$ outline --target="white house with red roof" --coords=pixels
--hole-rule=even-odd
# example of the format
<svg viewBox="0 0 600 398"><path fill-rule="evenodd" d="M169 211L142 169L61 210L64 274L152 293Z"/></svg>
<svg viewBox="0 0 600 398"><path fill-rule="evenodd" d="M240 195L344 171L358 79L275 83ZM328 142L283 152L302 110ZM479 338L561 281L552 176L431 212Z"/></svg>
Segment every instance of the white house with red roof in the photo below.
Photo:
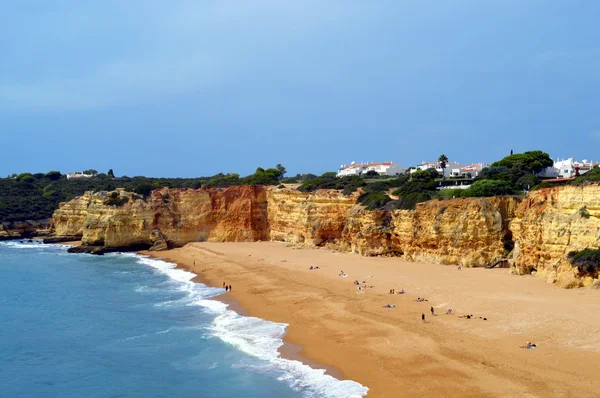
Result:
<svg viewBox="0 0 600 398"><path fill-rule="evenodd" d="M354 161L347 165L341 165L337 173L337 177L357 175L359 176L365 174L370 171L374 171L383 176L396 176L405 172L405 168L394 162L378 162L355 163Z"/></svg>
<svg viewBox="0 0 600 398"><path fill-rule="evenodd" d="M554 165L549 167L537 174L539 177L546 178L572 178L584 174L599 163L586 160L578 161L573 158L560 160L558 159L554 161Z"/></svg>

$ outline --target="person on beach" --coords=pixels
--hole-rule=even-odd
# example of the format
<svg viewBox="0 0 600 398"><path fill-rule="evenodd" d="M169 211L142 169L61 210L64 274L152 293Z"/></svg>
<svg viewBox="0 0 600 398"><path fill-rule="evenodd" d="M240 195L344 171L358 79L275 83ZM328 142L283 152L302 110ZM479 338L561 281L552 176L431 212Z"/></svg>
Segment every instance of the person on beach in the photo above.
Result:
<svg viewBox="0 0 600 398"><path fill-rule="evenodd" d="M453 310L450 308L448 309L446 314L452 314Z"/></svg>
<svg viewBox="0 0 600 398"><path fill-rule="evenodd" d="M423 312L421 316L422 321L425 321L425 315Z"/></svg>
<svg viewBox="0 0 600 398"><path fill-rule="evenodd" d="M223 284L223 288L226 288L226 285L224 281Z"/></svg>
<svg viewBox="0 0 600 398"><path fill-rule="evenodd" d="M458 271L461 271L462 269L463 268L459 265L457 268Z"/></svg>
<svg viewBox="0 0 600 398"><path fill-rule="evenodd" d="M434 308L432 305L430 309L432 316L435 316Z"/></svg>
<svg viewBox="0 0 600 398"><path fill-rule="evenodd" d="M225 286L225 290L227 293L229 289L228 286Z"/></svg>
<svg viewBox="0 0 600 398"><path fill-rule="evenodd" d="M232 286L230 284L228 287L229 292L230 291L232 290Z"/></svg>

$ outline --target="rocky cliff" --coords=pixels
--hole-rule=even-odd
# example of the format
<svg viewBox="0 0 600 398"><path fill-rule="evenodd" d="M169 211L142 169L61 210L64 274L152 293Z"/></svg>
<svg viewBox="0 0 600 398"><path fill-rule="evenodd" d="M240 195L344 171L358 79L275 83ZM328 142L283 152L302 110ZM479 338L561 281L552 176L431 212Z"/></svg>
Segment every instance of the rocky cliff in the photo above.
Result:
<svg viewBox="0 0 600 398"><path fill-rule="evenodd" d="M50 220L46 219L47 220L33 220L13 222L6 222L0 223L0 241L18 239L29 239L29 238L45 236L51 232L49 228Z"/></svg>
<svg viewBox="0 0 600 398"><path fill-rule="evenodd" d="M368 211L356 204L357 194L346 196L336 191L323 190L312 193L302 193L297 190L241 186L242 187L187 189L160 189L143 199L131 193L119 192L120 197L129 200L117 206L107 204L110 197L105 193L87 194L62 205L53 216L53 227L57 236L80 236L83 246L124 247L151 247L157 250L179 246L192 241L240 241L273 240L309 247L329 247L369 256L399 256L407 260L462 265L467 267L488 265L511 253L514 273L525 274L534 270L537 275L566 287L594 284L593 277L582 275L565 259L568 251L600 246L600 186L552 188L533 192L524 198L506 197L462 199L431 201L419 204L415 210Z"/></svg>
<svg viewBox="0 0 600 398"><path fill-rule="evenodd" d="M578 251L588 248L600 248L600 185L588 185L586 186L567 186L541 190L529 193L516 211L515 218L510 225L516 245L513 271L518 274L527 274L533 272L538 276L557 283L560 287L572 287L598 285L598 280L590 275L580 275L577 269L570 264L566 257L570 251Z"/></svg>
<svg viewBox="0 0 600 398"><path fill-rule="evenodd" d="M132 193L120 192L118 197L122 203L118 205L108 205L110 198L106 193L86 194L60 206L53 216L53 225L56 236L80 236L83 246L102 246L111 248L136 247L148 246L157 249L180 246L193 241L247 241L267 239L266 198L264 187L238 187L198 189L162 189L153 191L148 198L143 199Z"/></svg>
<svg viewBox="0 0 600 398"><path fill-rule="evenodd" d="M374 212L362 210L355 213L348 224L345 233L345 239L350 245L352 251L365 255L401 255L407 260L448 264L456 264L468 267L485 266L506 255L513 247L512 237L507 227L519 203L519 199L512 197L458 199L439 201L431 201L418 204L415 210L378 211Z"/></svg>

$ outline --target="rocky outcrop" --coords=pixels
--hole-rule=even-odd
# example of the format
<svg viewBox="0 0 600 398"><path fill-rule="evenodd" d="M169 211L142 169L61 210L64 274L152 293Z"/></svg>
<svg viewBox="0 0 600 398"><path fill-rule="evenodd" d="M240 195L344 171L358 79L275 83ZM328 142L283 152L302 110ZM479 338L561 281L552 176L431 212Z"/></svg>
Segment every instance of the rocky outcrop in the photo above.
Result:
<svg viewBox="0 0 600 398"><path fill-rule="evenodd" d="M161 250L171 247L181 246L189 242L200 241L250 241L267 239L266 198L264 187L241 187L190 189L162 189L153 191L148 198L143 199L132 193L122 192L117 193L124 204L110 205L110 196L106 193L88 193L67 203L61 204L53 217L53 226L56 236L80 236L83 248L96 246L110 248L143 247Z"/></svg>
<svg viewBox="0 0 600 398"><path fill-rule="evenodd" d="M7 222L0 223L0 241L6 240L23 239L29 239L35 237L41 237L49 235L51 231L49 228L50 224L50 220L27 220L29 221Z"/></svg>
<svg viewBox="0 0 600 398"><path fill-rule="evenodd" d="M309 247L328 245L338 245L342 242L343 232L349 217L349 213L356 204L357 194L347 196L338 191L328 190L320 190L313 193L303 193L299 191L290 189L271 189L267 190L269 239L297 244Z"/></svg>
<svg viewBox="0 0 600 398"><path fill-rule="evenodd" d="M533 192L524 198L512 197L479 198L430 201L418 204L415 210L388 210L368 211L356 204L358 194L346 196L337 191L323 190L305 194L296 190L245 186L222 188L182 189L159 189L144 199L131 193L121 192L115 206L107 193L88 193L60 206L53 218L53 228L57 237L81 237L83 248L75 250L95 253L141 247L162 250L195 241L243 241L276 240L306 247L327 247L368 256L397 256L408 260L460 265L470 267L491 265L496 260L510 255L513 273L523 274L532 272L564 287L586 286L600 283L591 275L583 275L565 259L569 251L600 247L600 186L590 185L583 187L560 187Z"/></svg>
<svg viewBox="0 0 600 398"><path fill-rule="evenodd" d="M598 280L589 275L580 274L576 267L572 266L566 256L571 251L578 251L588 248L600 248L600 185L595 185L558 187L531 192L520 205L510 226L516 245L513 272L520 274L528 274L533 272L536 276L544 278L549 282L556 282L559 286L568 288L582 286L599 285Z"/></svg>
<svg viewBox="0 0 600 398"><path fill-rule="evenodd" d="M512 248L512 239L508 226L520 200L514 197L460 199L426 202L418 205L416 210L368 211L361 206L355 205L356 196L345 196L335 191L319 191L309 194L280 189L268 191L268 216L271 239L307 246L326 246L369 256L402 256L409 260L468 266L484 266L506 255Z"/></svg>
<svg viewBox="0 0 600 398"><path fill-rule="evenodd" d="M450 264L456 264L469 267L490 265L495 260L506 256L513 247L512 237L507 227L519 203L519 199L514 197L459 199L437 201L430 201L417 205L415 210L378 211L374 212L361 210L352 217L344 234L346 240L350 245L352 251L365 255L386 255L403 256L406 260Z"/></svg>

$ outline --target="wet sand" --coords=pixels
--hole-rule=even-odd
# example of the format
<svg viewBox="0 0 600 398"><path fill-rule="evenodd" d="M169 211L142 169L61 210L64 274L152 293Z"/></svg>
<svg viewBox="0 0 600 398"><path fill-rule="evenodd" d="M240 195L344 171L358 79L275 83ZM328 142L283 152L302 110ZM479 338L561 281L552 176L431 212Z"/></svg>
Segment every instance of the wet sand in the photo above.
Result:
<svg viewBox="0 0 600 398"><path fill-rule="evenodd" d="M286 341L300 348L298 354L320 364L339 370L341 377L357 381L370 388L368 397L406 397L423 396L470 397L495 396L512 397L587 397L598 396L598 369L600 362L600 292L587 289L562 290L533 277L510 276L506 269L464 269L459 271L453 266L405 262L395 258L369 258L326 250L296 249L280 243L258 242L254 243L193 243L179 249L144 254L172 261L199 275L197 281L221 288L223 281L234 288L226 295L239 304L236 310L269 320L289 324ZM356 279L374 287L359 291L352 282ZM518 348L529 340L539 346L531 350ZM388 295L391 288L408 291L403 295ZM426 297L428 302L416 302L416 297ZM445 315L448 308L453 308L454 315ZM393 309L381 308L387 304L396 305ZM338 276L341 270L349 275L345 278ZM319 270L309 270L310 265L319 266ZM460 318L471 313L474 319ZM436 317L429 312L433 305Z"/></svg>

